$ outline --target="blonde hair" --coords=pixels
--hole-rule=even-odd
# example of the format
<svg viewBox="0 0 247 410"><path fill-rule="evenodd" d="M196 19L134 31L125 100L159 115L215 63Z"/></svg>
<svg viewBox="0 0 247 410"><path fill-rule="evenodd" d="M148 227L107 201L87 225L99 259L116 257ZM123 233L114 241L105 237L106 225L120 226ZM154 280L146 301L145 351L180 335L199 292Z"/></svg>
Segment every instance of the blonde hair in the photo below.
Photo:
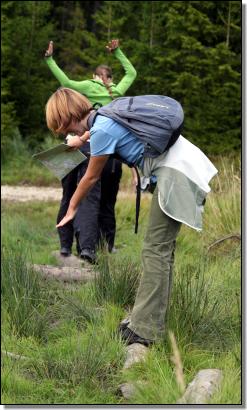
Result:
<svg viewBox="0 0 247 410"><path fill-rule="evenodd" d="M67 88L62 87L55 91L49 99L46 105L46 120L48 128L55 133L58 134L66 130L73 120L77 121L81 121L93 108L89 100L78 92L74 90Z"/></svg>

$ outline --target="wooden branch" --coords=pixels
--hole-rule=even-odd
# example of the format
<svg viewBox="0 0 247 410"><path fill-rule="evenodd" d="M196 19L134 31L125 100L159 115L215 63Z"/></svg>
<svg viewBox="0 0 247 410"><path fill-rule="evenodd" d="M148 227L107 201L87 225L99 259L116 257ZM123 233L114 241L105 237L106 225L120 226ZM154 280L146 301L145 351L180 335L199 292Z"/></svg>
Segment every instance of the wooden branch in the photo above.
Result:
<svg viewBox="0 0 247 410"><path fill-rule="evenodd" d="M239 234L231 234L229 235L228 235L224 237L219 239L214 242L208 247L208 251L213 247L218 244L228 239L234 238L240 240L241 240L241 235Z"/></svg>

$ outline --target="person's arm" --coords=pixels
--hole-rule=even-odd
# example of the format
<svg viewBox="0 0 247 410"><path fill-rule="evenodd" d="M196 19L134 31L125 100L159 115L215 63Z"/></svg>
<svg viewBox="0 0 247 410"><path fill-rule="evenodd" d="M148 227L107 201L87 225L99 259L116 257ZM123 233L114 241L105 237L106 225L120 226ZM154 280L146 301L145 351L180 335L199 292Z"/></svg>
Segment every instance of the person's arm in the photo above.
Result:
<svg viewBox="0 0 247 410"><path fill-rule="evenodd" d="M64 87L70 88L84 94L87 94L87 90L89 89L90 84L89 80L79 81L70 80L67 76L58 66L53 58L53 42L51 41L50 40L48 48L45 53L45 59L46 63L55 77L56 77L60 84Z"/></svg>
<svg viewBox="0 0 247 410"><path fill-rule="evenodd" d="M101 156L90 157L90 158L87 170L85 174L80 181L77 188L72 197L66 214L64 218L55 226L58 228L63 226L74 218L78 208L80 201L84 198L100 177L104 167L110 155L103 155Z"/></svg>
<svg viewBox="0 0 247 410"><path fill-rule="evenodd" d="M117 85L115 89L119 94L120 95L124 95L125 93L132 84L134 81L137 75L137 73L135 69L131 63L124 54L119 47L119 41L117 40L111 40L108 44L107 49L114 54L114 55L119 61L123 67L125 72L125 75Z"/></svg>

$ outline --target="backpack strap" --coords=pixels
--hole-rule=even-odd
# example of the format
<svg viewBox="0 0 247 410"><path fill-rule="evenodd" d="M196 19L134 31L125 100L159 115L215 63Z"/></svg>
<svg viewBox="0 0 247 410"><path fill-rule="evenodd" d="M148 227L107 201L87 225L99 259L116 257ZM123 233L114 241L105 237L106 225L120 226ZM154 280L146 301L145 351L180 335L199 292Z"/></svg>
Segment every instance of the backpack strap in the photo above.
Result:
<svg viewBox="0 0 247 410"><path fill-rule="evenodd" d="M166 151L176 142L180 135L183 127L183 122L173 133L170 139L170 141L169 141L165 151Z"/></svg>
<svg viewBox="0 0 247 410"><path fill-rule="evenodd" d="M94 107L93 109L92 107L91 112L87 120L87 124L90 131L90 127L91 129L93 125L97 115L97 111Z"/></svg>
<svg viewBox="0 0 247 410"><path fill-rule="evenodd" d="M141 191L140 175L139 174L138 169L135 165L134 168L136 172L137 176L137 180L136 193L136 212L135 229L135 234L137 234L138 230L138 224L140 209Z"/></svg>

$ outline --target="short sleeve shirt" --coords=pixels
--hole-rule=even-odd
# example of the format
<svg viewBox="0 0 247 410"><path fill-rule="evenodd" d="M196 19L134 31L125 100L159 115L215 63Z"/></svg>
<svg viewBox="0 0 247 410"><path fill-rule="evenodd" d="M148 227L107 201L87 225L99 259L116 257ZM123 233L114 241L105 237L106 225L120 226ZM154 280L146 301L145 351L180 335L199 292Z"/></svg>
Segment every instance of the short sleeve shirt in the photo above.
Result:
<svg viewBox="0 0 247 410"><path fill-rule="evenodd" d="M144 146L142 142L138 139L136 135L115 121L105 116L97 115L93 126L90 130L90 138L91 156L97 156L114 154L115 153L119 155L125 160L130 163L134 163L135 164L139 162L142 156L144 150Z"/></svg>

